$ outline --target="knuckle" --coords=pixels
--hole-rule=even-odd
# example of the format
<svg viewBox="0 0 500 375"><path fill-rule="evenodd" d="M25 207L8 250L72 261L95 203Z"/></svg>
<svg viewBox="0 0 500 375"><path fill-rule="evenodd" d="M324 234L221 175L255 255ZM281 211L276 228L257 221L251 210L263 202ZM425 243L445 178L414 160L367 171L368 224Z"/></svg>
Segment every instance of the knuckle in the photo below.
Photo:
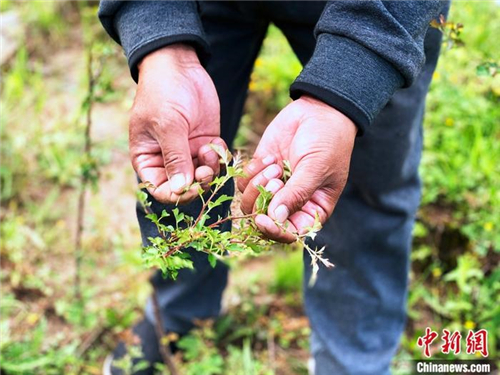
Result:
<svg viewBox="0 0 500 375"><path fill-rule="evenodd" d="M299 187L296 187L296 188L288 190L287 196L294 210L298 210L298 209L302 208L309 199L309 195L307 190L303 188Z"/></svg>
<svg viewBox="0 0 500 375"><path fill-rule="evenodd" d="M242 179L238 179L237 182L237 186L240 192L242 193L244 192L247 185L246 181L245 181Z"/></svg>
<svg viewBox="0 0 500 375"><path fill-rule="evenodd" d="M172 131L173 128L179 131L189 128L189 120L188 111L180 105L172 102L164 103L159 107L153 103L149 103L145 104L141 101L140 103L136 101L132 107L129 120L130 126L134 127L144 125L148 127L157 129L162 132L167 132Z"/></svg>
<svg viewBox="0 0 500 375"><path fill-rule="evenodd" d="M164 153L164 163L166 168L170 170L170 169L174 169L183 166L187 161L185 156L181 151L173 150L172 151L168 151Z"/></svg>
<svg viewBox="0 0 500 375"><path fill-rule="evenodd" d="M255 199L255 198L253 194L255 192L251 192L247 189L244 193L242 197L241 204L241 209L244 214L248 214L252 212L253 207Z"/></svg>
<svg viewBox="0 0 500 375"><path fill-rule="evenodd" d="M250 212L249 206L247 202L243 201L242 200L241 206L240 208L243 213L245 214L249 214Z"/></svg>
<svg viewBox="0 0 500 375"><path fill-rule="evenodd" d="M136 173L139 169L139 163L135 157L133 156L131 156L130 161L131 159L131 164L135 172L136 170Z"/></svg>
<svg viewBox="0 0 500 375"><path fill-rule="evenodd" d="M252 188L257 189L258 186L263 184L264 180L265 182L265 177L263 175L259 175L252 179L251 184Z"/></svg>
<svg viewBox="0 0 500 375"><path fill-rule="evenodd" d="M130 111L130 123L132 124L136 124L144 122L148 117L148 116L151 112L151 107L149 106L145 106L142 102L142 101L136 99Z"/></svg>
<svg viewBox="0 0 500 375"><path fill-rule="evenodd" d="M169 102L160 110L161 117L164 121L160 122L168 126L174 125L177 127L181 126L188 127L190 122L188 115L189 115L189 111L178 103L173 102Z"/></svg>

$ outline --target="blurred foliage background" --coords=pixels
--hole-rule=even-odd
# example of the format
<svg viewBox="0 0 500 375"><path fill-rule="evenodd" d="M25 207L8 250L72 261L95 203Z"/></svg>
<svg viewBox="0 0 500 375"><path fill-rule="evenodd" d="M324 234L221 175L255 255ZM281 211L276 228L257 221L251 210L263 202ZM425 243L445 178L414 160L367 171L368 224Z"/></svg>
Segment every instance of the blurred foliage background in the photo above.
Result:
<svg viewBox="0 0 500 375"><path fill-rule="evenodd" d="M122 52L107 38L97 21L95 4L84 2L25 2L1 1L3 43L0 116L1 136L1 240L0 365L2 374L100 374L102 361L119 339L130 340L129 328L142 315L142 307L150 290L140 257L140 237L135 224L135 180L127 155L127 112L132 102L134 90ZM500 360L500 73L477 67L487 62L493 67L499 62L500 8L497 2L459 2L454 3L449 19L464 24L460 46L455 44L444 50L429 93L425 126L425 148L422 165L423 201L414 234L408 325L394 364L395 373L405 374L405 359L423 357L415 342L427 325L440 332L443 328L460 331L464 337L469 330L488 329L490 358ZM185 374L306 374L309 327L301 306L302 260L300 250L276 250L274 255L240 261L234 267L224 302L225 314L215 322L206 322L178 344L185 350L177 362ZM302 67L277 28L271 27L252 74L246 110L236 144L250 153L266 125L288 101L288 87ZM78 221L80 195L86 197L82 221ZM98 78L90 90L89 79L98 70ZM85 151L85 141L91 139L91 153ZM84 229L81 236L76 234L81 223ZM435 345L434 356L443 357ZM471 358L463 352L460 358Z"/></svg>

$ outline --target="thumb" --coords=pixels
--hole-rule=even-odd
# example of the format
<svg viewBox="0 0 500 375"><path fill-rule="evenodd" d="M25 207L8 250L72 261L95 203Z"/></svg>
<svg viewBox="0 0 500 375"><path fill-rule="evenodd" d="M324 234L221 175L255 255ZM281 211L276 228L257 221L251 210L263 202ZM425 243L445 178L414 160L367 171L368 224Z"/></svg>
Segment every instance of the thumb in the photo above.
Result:
<svg viewBox="0 0 500 375"><path fill-rule="evenodd" d="M190 151L188 134L180 127L173 131L169 131L165 138L161 140L160 144L161 148L166 172L169 182L170 188L173 193L180 194L182 193L185 187L193 183L194 175L194 167Z"/></svg>
<svg viewBox="0 0 500 375"><path fill-rule="evenodd" d="M283 223L287 220L289 216L298 211L309 201L315 192L321 185L323 181L323 176L316 177L311 175L311 171L305 165L296 169L290 178L286 183L284 187L277 192L271 201L268 210L268 215L273 219Z"/></svg>

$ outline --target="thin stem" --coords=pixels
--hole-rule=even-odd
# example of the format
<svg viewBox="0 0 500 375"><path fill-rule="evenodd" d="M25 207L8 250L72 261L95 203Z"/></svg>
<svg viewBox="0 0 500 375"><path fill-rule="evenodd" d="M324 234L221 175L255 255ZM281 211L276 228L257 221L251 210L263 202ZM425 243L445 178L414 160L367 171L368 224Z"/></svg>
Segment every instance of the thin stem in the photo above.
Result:
<svg viewBox="0 0 500 375"><path fill-rule="evenodd" d="M81 290L81 266L83 254L82 249L82 239L84 230L85 198L87 187L89 180L88 173L82 172L80 178L80 192L78 200L77 217L77 221L74 252L75 262L75 277L74 282L75 298L83 309L84 305ZM88 162L91 160L92 145L91 133L92 123L92 113L94 101L95 84L101 72L93 73L93 56L92 45L88 46L87 65L88 87L86 100L88 104L86 108L86 122L84 136L85 141L84 148L85 161ZM83 319L83 311L82 316Z"/></svg>
<svg viewBox="0 0 500 375"><path fill-rule="evenodd" d="M171 242L175 241L178 237L175 234L171 233L170 238L167 238L157 222L154 222L154 223L157 228L159 234L162 239L166 242L170 241ZM153 212L146 204L142 204L143 207L146 214L153 214Z"/></svg>
<svg viewBox="0 0 500 375"><path fill-rule="evenodd" d="M193 225L194 226L196 226L203 216L204 213L207 213L211 210L205 211L208 207L209 201L210 203L217 193L225 184L230 178L231 177L227 177L219 184L217 184L209 198L204 202L199 214Z"/></svg>
<svg viewBox="0 0 500 375"><path fill-rule="evenodd" d="M167 367L171 375L177 375L179 374L175 365L172 358L172 354L169 347L163 343L163 339L166 335L163 327L163 323L161 317L160 308L156 292L153 284L153 294L152 296L154 313L155 317L155 329L156 333L161 356L164 363Z"/></svg>
<svg viewBox="0 0 500 375"><path fill-rule="evenodd" d="M232 220L237 220L255 217L256 215L257 217L258 213L253 213L251 214L244 215L238 216L228 216L209 225L208 226L209 228L213 228L227 221Z"/></svg>

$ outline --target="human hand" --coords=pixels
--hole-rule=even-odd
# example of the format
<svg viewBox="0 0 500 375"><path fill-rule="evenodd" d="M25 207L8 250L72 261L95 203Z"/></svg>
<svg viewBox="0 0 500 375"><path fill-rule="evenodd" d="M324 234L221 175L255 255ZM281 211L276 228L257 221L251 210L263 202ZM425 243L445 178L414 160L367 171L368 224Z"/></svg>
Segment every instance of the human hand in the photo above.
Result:
<svg viewBox="0 0 500 375"><path fill-rule="evenodd" d="M206 186L219 171L219 157L208 145L213 143L226 148L225 144L220 137L220 107L218 97L213 82L199 61L195 51L192 47L180 44L165 47L146 56L139 65L139 82L132 110L129 131L129 145L132 164L140 179L152 183L155 187L147 187L156 200L163 203L186 203L199 196L195 185L185 192L186 188L196 181Z"/></svg>
<svg viewBox="0 0 500 375"><path fill-rule="evenodd" d="M241 208L244 213L251 213L254 209L255 202L259 194L257 186L261 185L274 194L268 208L267 215L261 214L255 217L256 224L266 237L282 242L293 242L296 238L296 233L302 234L314 225L316 214L322 224L330 217L346 183L357 127L350 119L332 107L311 97L303 96L285 107L270 124L264 133L252 160L245 169L246 177L238 181L238 187L243 193ZM282 163L286 159L291 164L292 174L287 182L283 183L280 178L283 172ZM285 225L280 226L275 225L274 220Z"/></svg>

